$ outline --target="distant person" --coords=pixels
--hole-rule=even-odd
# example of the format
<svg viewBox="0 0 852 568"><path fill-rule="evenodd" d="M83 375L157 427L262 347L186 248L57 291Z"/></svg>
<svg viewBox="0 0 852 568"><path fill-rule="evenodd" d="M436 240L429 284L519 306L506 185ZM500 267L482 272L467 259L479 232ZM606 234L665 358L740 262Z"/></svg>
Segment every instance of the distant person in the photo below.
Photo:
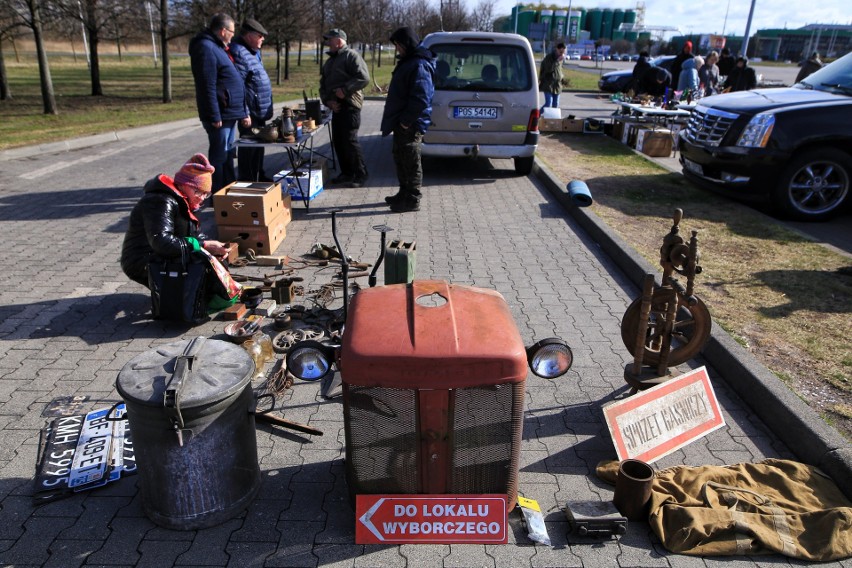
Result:
<svg viewBox="0 0 852 568"><path fill-rule="evenodd" d="M748 66L748 58L741 56L737 58L736 64L729 74L725 82L725 89L732 92L750 90L755 88L757 84L757 80L755 71L752 67Z"/></svg>
<svg viewBox="0 0 852 568"><path fill-rule="evenodd" d="M636 95L649 95L655 98L665 97L672 84L672 76L665 68L650 66L643 75L639 85L639 89Z"/></svg>
<svg viewBox="0 0 852 568"><path fill-rule="evenodd" d="M681 52L676 56L670 68L670 72L672 77L672 85L678 85L681 71L684 62L693 58L693 45L691 41L687 40L682 48Z"/></svg>
<svg viewBox="0 0 852 568"><path fill-rule="evenodd" d="M267 34L266 29L254 19L246 19L241 26L240 36L235 38L230 45L230 50L235 66L242 77L245 85L248 109L251 122L249 127L239 126L240 135L251 134L251 129L263 126L274 114L271 82L262 62L262 45ZM264 147L240 147L237 152L239 178L246 181L272 181L264 172Z"/></svg>
<svg viewBox="0 0 852 568"><path fill-rule="evenodd" d="M393 156L399 183L399 190L396 194L385 198L392 211L401 213L420 210L421 192L423 172L421 158L421 149L423 137L431 122L432 104L436 66L434 54L422 45L416 32L408 27L402 27L393 32L390 39L397 51L398 61L393 71L380 126L383 137L393 132Z"/></svg>
<svg viewBox="0 0 852 568"><path fill-rule="evenodd" d="M736 64L736 58L731 53L729 48L726 47L722 49L717 66L718 66L720 77L727 77Z"/></svg>
<svg viewBox="0 0 852 568"><path fill-rule="evenodd" d="M207 28L198 34L190 41L189 50L192 71L195 83L196 101L200 120L208 135L208 159L215 169L212 181L212 191L216 191L236 180L233 160L238 121L242 127L249 127L251 123L246 103L244 83L231 58L228 47L235 34L235 22L230 15L219 13L212 17Z"/></svg>
<svg viewBox="0 0 852 568"><path fill-rule="evenodd" d="M704 65L704 59L699 56L695 57L688 59L683 63L679 80L677 85L676 90L684 94L688 93L695 93L700 86L698 69Z"/></svg>
<svg viewBox="0 0 852 568"><path fill-rule="evenodd" d="M804 62L795 80L796 83L800 82L814 72L822 68L824 65L821 60L818 52L814 52L809 59Z"/></svg>
<svg viewBox="0 0 852 568"><path fill-rule="evenodd" d="M639 53L639 57L632 71L632 80L629 89L632 89L636 94L638 91L640 82L644 74L651 65L649 59L650 57L648 51L644 50Z"/></svg>
<svg viewBox="0 0 852 568"><path fill-rule="evenodd" d="M341 173L328 183L333 184L347 184L351 187L363 187L368 174L358 136L361 123L361 110L363 106L363 89L369 84L370 78L367 66L360 54L348 46L346 32L340 29L332 29L324 34L323 38L329 49L327 53L329 57L322 66L319 90L322 102L332 110L331 133Z"/></svg>
<svg viewBox="0 0 852 568"><path fill-rule="evenodd" d="M699 82L703 89L703 96L710 96L718 93L720 77L720 73L717 64L720 55L715 51L711 51L708 55L703 66L699 68Z"/></svg>
<svg viewBox="0 0 852 568"><path fill-rule="evenodd" d="M562 63L564 59L566 47L564 43L560 42L543 58L540 68L539 79L539 91L544 92L544 103L542 110L548 107L555 108L559 108L559 99L562 89L562 81L564 76L562 67Z"/></svg>

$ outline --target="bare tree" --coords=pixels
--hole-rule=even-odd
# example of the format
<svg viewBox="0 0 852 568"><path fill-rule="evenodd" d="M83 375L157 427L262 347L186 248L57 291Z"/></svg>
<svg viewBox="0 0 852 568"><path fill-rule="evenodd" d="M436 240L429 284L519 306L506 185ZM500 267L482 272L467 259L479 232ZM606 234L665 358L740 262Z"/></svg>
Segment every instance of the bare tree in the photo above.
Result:
<svg viewBox="0 0 852 568"><path fill-rule="evenodd" d="M494 15L496 0L480 0L478 4L473 8L470 14L470 19L471 29L475 31L493 31L494 19Z"/></svg>
<svg viewBox="0 0 852 568"><path fill-rule="evenodd" d="M16 24L22 25L33 31L37 55L44 114L58 115L58 110L56 104L54 90L44 41L42 5L40 0L3 0L4 6L9 8L9 14L17 20Z"/></svg>

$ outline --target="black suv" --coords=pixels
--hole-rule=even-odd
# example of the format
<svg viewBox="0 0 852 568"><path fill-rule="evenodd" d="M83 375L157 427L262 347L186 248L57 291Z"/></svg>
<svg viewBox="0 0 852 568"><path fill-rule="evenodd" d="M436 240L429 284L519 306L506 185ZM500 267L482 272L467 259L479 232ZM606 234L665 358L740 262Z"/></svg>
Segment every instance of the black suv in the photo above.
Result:
<svg viewBox="0 0 852 568"><path fill-rule="evenodd" d="M848 203L852 178L852 54L848 54L789 88L762 89L725 94L701 99L693 111L686 128L680 132L680 159L684 175L693 182L740 199L767 201L776 212L786 217L808 221L824 220L837 212Z"/></svg>

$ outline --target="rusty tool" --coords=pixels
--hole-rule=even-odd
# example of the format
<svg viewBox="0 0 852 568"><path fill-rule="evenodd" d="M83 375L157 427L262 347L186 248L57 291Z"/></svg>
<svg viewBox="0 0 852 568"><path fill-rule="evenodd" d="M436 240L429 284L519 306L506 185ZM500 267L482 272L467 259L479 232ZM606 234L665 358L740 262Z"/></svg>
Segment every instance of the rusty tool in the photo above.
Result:
<svg viewBox="0 0 852 568"><path fill-rule="evenodd" d="M323 432L322 431L309 426L294 422L275 416L268 414L261 414L257 413L254 418L258 421L286 428L313 435L322 436Z"/></svg>
<svg viewBox="0 0 852 568"><path fill-rule="evenodd" d="M234 281L239 282L244 282L249 281L256 282L260 282L264 284L264 286L271 286L274 284L274 280L272 278L264 277L259 277L239 274L231 273L230 275Z"/></svg>

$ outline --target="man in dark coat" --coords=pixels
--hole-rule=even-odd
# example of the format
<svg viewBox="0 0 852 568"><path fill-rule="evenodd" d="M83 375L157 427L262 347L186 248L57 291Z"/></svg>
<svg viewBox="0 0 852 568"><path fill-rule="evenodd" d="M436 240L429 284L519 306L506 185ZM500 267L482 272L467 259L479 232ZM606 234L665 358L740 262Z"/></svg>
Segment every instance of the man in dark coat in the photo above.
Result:
<svg viewBox="0 0 852 568"><path fill-rule="evenodd" d="M389 38L395 46L399 59L392 74L381 123L382 136L393 133L393 155L400 187L396 195L385 197L393 212L418 211L420 206L422 178L421 148L423 137L431 122L432 100L434 93L435 56L431 51L421 45L418 35L409 27L398 28Z"/></svg>
<svg viewBox="0 0 852 568"><path fill-rule="evenodd" d="M245 127L250 126L251 122L246 104L243 80L233 64L228 46L235 33L234 19L225 14L216 14L212 18L208 27L191 40L189 46L199 117L208 135L209 146L208 157L215 170L212 187L215 192L236 179L233 162L234 147L238 121Z"/></svg>
<svg viewBox="0 0 852 568"><path fill-rule="evenodd" d="M741 56L737 58L736 64L729 74L724 85L725 89L732 92L750 90L755 88L757 84L757 80L755 71L752 67L748 66L748 58Z"/></svg>
<svg viewBox="0 0 852 568"><path fill-rule="evenodd" d="M675 58L670 68L670 71L672 79L672 85L678 85L678 83L683 63L688 60L693 58L692 52L693 50L693 46L692 42L688 40L685 43L680 53Z"/></svg>
<svg viewBox="0 0 852 568"><path fill-rule="evenodd" d="M639 57L632 71L632 80L628 87L628 90L632 90L637 94L640 83L644 74L651 65L649 61L649 55L648 51L644 50L639 53Z"/></svg>
<svg viewBox="0 0 852 568"><path fill-rule="evenodd" d="M727 77L736 64L736 59L731 53L728 47L722 49L717 66L719 70L719 75Z"/></svg>
<svg viewBox="0 0 852 568"><path fill-rule="evenodd" d="M647 94L655 98L665 97L667 90L670 89L673 81L672 76L667 70L661 67L650 66L645 72L642 77L639 84L637 95Z"/></svg>
<svg viewBox="0 0 852 568"><path fill-rule="evenodd" d="M824 65L819 56L819 52L814 52L808 60L803 63L801 68L795 79L796 83L800 82L816 71L822 68Z"/></svg>
<svg viewBox="0 0 852 568"><path fill-rule="evenodd" d="M364 99L362 90L369 84L369 74L367 66L360 54L347 45L347 34L342 29L332 29L325 33L323 37L329 49L327 53L329 57L322 66L319 89L320 97L324 104L332 110L331 133L341 174L330 180L331 184L347 184L351 187L362 187L368 175L358 135L361 122L361 111Z"/></svg>
<svg viewBox="0 0 852 568"><path fill-rule="evenodd" d="M271 119L274 114L271 82L262 62L262 45L267 34L266 29L254 19L246 19L241 26L240 36L236 37L230 45L230 50L236 69L244 80L248 110L251 120L250 127L239 126L240 135L250 134L252 128L264 126L267 120ZM272 181L266 175L263 168L264 156L264 147L239 147L238 152L238 168L240 179L248 181Z"/></svg>

